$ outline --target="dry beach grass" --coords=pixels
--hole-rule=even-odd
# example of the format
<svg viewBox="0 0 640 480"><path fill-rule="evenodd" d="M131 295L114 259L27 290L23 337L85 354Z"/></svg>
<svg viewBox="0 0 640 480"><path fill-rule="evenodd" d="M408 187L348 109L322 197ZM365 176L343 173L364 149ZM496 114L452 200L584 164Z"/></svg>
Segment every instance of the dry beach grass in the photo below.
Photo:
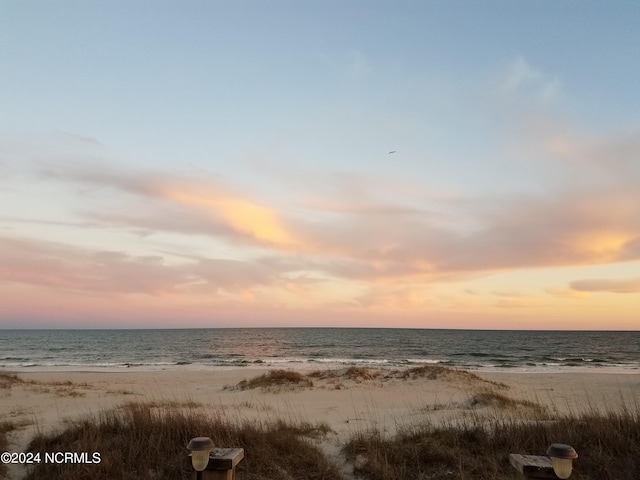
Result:
<svg viewBox="0 0 640 480"><path fill-rule="evenodd" d="M631 410L611 411L561 415L544 419L495 415L487 417L473 415L463 420L437 425L427 423L403 429L390 439L382 436L379 431L364 431L352 437L344 448L348 458L356 464L355 472L362 478L373 480L466 479L491 480L514 479L514 471L509 463L508 453L544 454L544 447L558 441L576 446L580 451L580 460L576 462L574 478L585 480L637 480L640 476L640 408ZM500 408L512 408L504 405Z"/></svg>

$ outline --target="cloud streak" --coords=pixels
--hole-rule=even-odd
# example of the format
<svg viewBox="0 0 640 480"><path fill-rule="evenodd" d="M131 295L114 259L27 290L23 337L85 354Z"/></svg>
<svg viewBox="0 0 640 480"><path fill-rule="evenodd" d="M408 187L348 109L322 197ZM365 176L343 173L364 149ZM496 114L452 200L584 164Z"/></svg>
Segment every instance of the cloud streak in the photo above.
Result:
<svg viewBox="0 0 640 480"><path fill-rule="evenodd" d="M255 288L268 287L283 287L295 283L296 279L283 276L285 272L272 263L264 264L260 261L244 261L193 257L190 262L177 264L159 255L132 255L116 251L101 251L71 247L63 244L7 237L0 237L0 278L1 282L35 285L51 289L80 292L95 295L135 295L140 294L152 296L195 294L213 296L225 294L243 294Z"/></svg>
<svg viewBox="0 0 640 480"><path fill-rule="evenodd" d="M130 172L99 168L89 168L55 169L49 168L42 171L43 177L59 181L93 185L97 187L108 187L141 198L146 198L156 203L147 204L136 213L106 212L86 212L85 217L129 226L172 231L226 236L246 243L276 248L294 248L299 241L277 212L236 191L214 176L200 178L152 172Z"/></svg>
<svg viewBox="0 0 640 480"><path fill-rule="evenodd" d="M581 292L603 292L629 294L630 293L640 293L640 277L636 278L626 279L618 279L614 280L610 279L588 279L571 282L570 287L574 290Z"/></svg>

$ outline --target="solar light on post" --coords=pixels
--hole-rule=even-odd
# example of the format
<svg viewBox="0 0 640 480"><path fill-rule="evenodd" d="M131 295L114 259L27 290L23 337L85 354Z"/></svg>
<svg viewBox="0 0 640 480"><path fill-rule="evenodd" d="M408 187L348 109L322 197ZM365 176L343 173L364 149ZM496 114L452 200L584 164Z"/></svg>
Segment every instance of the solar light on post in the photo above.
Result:
<svg viewBox="0 0 640 480"><path fill-rule="evenodd" d="M206 468L209 462L209 455L214 446L213 441L208 437L195 437L190 440L186 448L191 451L192 466L196 472L196 480L202 480L202 473Z"/></svg>
<svg viewBox="0 0 640 480"><path fill-rule="evenodd" d="M558 443L554 443L547 448L546 456L534 455L510 454L509 459L513 467L527 479L566 479L570 477L573 469L573 462L578 456L575 450L569 445Z"/></svg>
<svg viewBox="0 0 640 480"><path fill-rule="evenodd" d="M558 478L563 479L569 478L572 472L573 462L578 456L574 448L565 444L555 443L548 447L546 454L551 458L554 472Z"/></svg>
<svg viewBox="0 0 640 480"><path fill-rule="evenodd" d="M213 441L207 437L197 437L190 440L186 448L191 451L191 464L196 473L195 480L234 480L237 466L244 458L244 448L224 448L214 447Z"/></svg>

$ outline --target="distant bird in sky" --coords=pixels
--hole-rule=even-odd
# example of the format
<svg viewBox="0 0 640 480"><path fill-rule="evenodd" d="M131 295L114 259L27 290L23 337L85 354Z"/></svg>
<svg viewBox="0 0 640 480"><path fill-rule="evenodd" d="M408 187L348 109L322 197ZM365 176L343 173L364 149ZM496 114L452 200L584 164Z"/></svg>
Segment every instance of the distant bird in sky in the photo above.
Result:
<svg viewBox="0 0 640 480"><path fill-rule="evenodd" d="M396 150L392 150L388 152L388 154L392 154L396 153Z"/></svg>

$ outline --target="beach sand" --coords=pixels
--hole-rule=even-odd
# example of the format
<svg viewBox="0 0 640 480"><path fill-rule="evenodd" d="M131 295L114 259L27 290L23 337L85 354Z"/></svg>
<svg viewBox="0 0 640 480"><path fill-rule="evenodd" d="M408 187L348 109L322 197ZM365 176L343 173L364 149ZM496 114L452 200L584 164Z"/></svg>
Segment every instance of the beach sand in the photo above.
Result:
<svg viewBox="0 0 640 480"><path fill-rule="evenodd" d="M0 388L0 412L2 420L21 426L10 434L10 451L23 452L35 433L48 432L63 427L66 420L106 410L126 402L173 402L179 405L197 403L206 411L219 412L232 419L288 420L326 423L333 432L326 438L326 451L336 453L347 438L355 432L373 428L392 435L398 427L422 422L460 419L472 412L488 412L500 409L494 398L501 396L514 400L514 407L509 409L509 414L529 416L530 401L547 407L552 411L577 412L589 409L614 410L626 405L630 407L640 404L640 374L622 374L586 372L572 373L453 372L448 369L437 370L438 374L403 377L402 370L359 370L335 369L311 378L313 386L275 386L266 388L242 389L236 387L238 383L268 373L270 368L250 368L237 369L137 371L133 369L114 372L97 371L33 371L26 369L16 373L19 379ZM19 478L21 469L12 465L10 478ZM310 371L300 371L304 376Z"/></svg>

